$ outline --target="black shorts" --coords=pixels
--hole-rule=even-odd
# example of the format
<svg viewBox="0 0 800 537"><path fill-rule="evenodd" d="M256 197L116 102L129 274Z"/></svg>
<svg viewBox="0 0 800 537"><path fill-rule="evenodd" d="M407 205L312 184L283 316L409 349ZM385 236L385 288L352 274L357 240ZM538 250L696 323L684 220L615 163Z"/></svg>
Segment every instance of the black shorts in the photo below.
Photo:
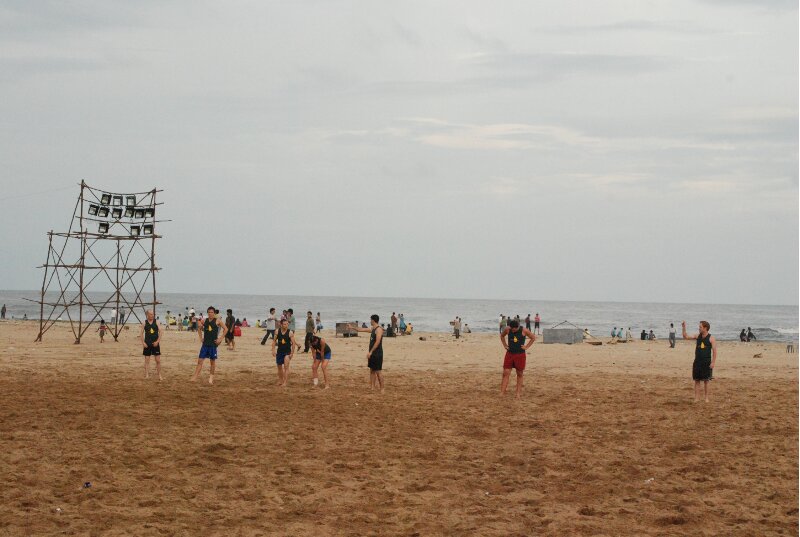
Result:
<svg viewBox="0 0 800 537"><path fill-rule="evenodd" d="M382 353L378 355L374 354L369 357L368 362L368 366L371 371L381 371L382 369L383 357Z"/></svg>
<svg viewBox="0 0 800 537"><path fill-rule="evenodd" d="M143 349L143 356L159 356L161 355L160 350L160 345L148 345L147 347Z"/></svg>
<svg viewBox="0 0 800 537"><path fill-rule="evenodd" d="M704 381L711 380L713 372L710 359L695 359L693 365L693 369L692 374L693 380L698 381Z"/></svg>
<svg viewBox="0 0 800 537"><path fill-rule="evenodd" d="M226 334L225 337L226 341L233 341L234 339L234 335L233 330L229 330Z"/></svg>
<svg viewBox="0 0 800 537"><path fill-rule="evenodd" d="M539 322L535 322L535 328L540 328L540 324Z"/></svg>

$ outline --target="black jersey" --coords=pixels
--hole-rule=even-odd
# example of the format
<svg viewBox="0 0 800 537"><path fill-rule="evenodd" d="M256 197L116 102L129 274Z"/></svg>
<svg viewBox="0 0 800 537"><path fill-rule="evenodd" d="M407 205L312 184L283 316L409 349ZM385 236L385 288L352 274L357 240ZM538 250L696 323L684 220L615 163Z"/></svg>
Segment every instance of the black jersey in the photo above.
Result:
<svg viewBox="0 0 800 537"><path fill-rule="evenodd" d="M695 359L710 362L712 355L712 346L710 340L711 336L712 335L708 334L704 337L700 336L697 337L696 344Z"/></svg>
<svg viewBox="0 0 800 537"><path fill-rule="evenodd" d="M279 329L276 334L275 340L277 345L277 351L283 354L290 354L292 349L291 336L291 330L287 329L286 332L283 332Z"/></svg>
<svg viewBox="0 0 800 537"><path fill-rule="evenodd" d="M508 352L512 354L521 354L525 352L523 348L527 337L523 334L523 330L520 328L515 332L511 329L507 335L508 339Z"/></svg>
<svg viewBox="0 0 800 537"><path fill-rule="evenodd" d="M216 340L218 339L219 329L216 319L213 320L209 318L204 320L203 327L203 345L210 346L216 346Z"/></svg>
<svg viewBox="0 0 800 537"><path fill-rule="evenodd" d="M377 327L371 331L369 346L369 349L372 353L372 357L382 357L382 348L383 339L382 337L377 347L374 351L372 350L374 345L377 338L377 333L376 335Z"/></svg>
<svg viewBox="0 0 800 537"><path fill-rule="evenodd" d="M145 320L144 329L144 340L146 344L151 345L155 343L159 337L159 331L158 324L155 320L152 324Z"/></svg>

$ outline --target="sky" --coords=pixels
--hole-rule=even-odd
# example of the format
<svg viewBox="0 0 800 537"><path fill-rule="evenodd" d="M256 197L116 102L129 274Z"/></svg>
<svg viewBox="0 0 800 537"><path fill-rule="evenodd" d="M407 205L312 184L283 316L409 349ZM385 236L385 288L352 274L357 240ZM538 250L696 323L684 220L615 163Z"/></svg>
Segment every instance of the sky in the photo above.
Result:
<svg viewBox="0 0 800 537"><path fill-rule="evenodd" d="M0 249L4 252L1 289L39 289L48 231L67 229L80 182L117 192L163 189L157 255L159 290L166 292L771 304L798 304L798 2L785 0L413 2L336 1L212 2L194 1L80 2L0 1Z"/></svg>

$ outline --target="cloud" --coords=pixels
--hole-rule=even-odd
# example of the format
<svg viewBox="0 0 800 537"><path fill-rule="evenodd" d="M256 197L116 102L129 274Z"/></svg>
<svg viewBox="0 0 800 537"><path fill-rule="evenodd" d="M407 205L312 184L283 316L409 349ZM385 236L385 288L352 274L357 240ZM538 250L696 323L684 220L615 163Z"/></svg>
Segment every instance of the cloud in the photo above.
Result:
<svg viewBox="0 0 800 537"><path fill-rule="evenodd" d="M514 73L516 78L520 80L543 81L554 80L569 76L583 75L588 76L634 76L669 69L677 64L677 59L665 56L645 55L626 55L574 52L561 52L557 53L488 53L476 54L465 60L474 66L498 73ZM524 77L518 74L525 73Z"/></svg>
<svg viewBox="0 0 800 537"><path fill-rule="evenodd" d="M797 10L798 4L796 0L698 0L702 3L728 8L735 7L750 7L768 11L776 11Z"/></svg>
<svg viewBox="0 0 800 537"><path fill-rule="evenodd" d="M64 73L96 71L119 68L126 63L118 60L110 61L103 58L89 57L74 57L50 55L45 56L8 57L0 59L0 81L6 82L13 81L32 76Z"/></svg>
<svg viewBox="0 0 800 537"><path fill-rule="evenodd" d="M664 20L631 19L610 23L585 25L537 27L535 33L579 35L626 32L651 32L686 34L698 34L721 33L690 20Z"/></svg>

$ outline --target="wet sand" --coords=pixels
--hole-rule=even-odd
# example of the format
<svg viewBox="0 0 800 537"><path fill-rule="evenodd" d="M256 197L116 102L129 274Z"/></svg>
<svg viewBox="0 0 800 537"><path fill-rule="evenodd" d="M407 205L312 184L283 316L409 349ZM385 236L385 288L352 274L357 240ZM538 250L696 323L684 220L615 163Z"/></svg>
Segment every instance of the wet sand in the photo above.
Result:
<svg viewBox="0 0 800 537"><path fill-rule="evenodd" d="M530 352L523 400L498 397L502 352L497 335L472 334L457 342L443 333L387 339L385 349L386 394L371 393L367 384L366 338L331 339L333 388L326 391L311 388L309 355L297 354L287 389L275 388L275 365L256 328L245 329L234 353L221 348L215 385L189 383L199 345L194 334L169 332L162 342L165 381L143 380L141 349L132 330L101 345L95 335L74 346L65 326L56 327L35 345L35 323L0 322L2 418L0 422L0 477L3 481L0 535L667 535L798 535L798 354L785 354L785 345L721 343L710 404L692 402L691 341L670 350L664 341L595 346L534 345Z"/></svg>

